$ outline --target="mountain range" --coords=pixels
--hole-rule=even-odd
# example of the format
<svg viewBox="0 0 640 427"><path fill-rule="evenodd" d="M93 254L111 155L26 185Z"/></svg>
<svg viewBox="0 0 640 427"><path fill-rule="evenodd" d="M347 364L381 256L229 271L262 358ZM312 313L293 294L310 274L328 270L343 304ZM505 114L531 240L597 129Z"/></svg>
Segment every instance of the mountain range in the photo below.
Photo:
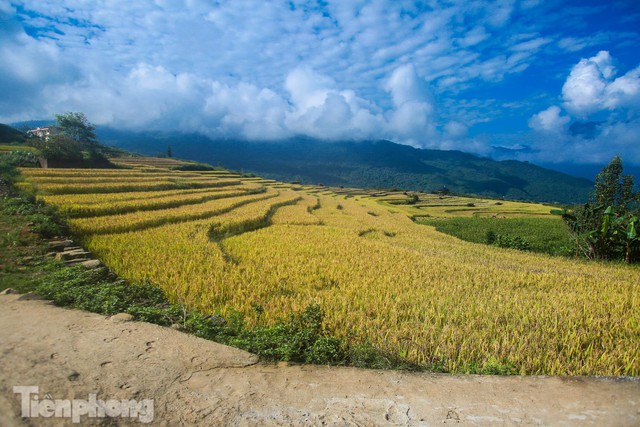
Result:
<svg viewBox="0 0 640 427"><path fill-rule="evenodd" d="M431 192L446 188L451 192L498 198L564 203L580 203L586 201L593 188L593 182L521 161L497 161L457 151L448 151L419 149L385 140L356 142L349 141L329 142L302 137L273 142L254 142L238 140L214 140L200 134L124 131L100 127L97 133L102 143L124 149L150 155L165 154L169 146L174 157L204 162L279 180L336 186L391 189Z"/></svg>
<svg viewBox="0 0 640 427"><path fill-rule="evenodd" d="M172 156L211 164L279 180L335 186L390 189L431 192L445 188L454 193L509 199L571 204L585 202L593 188L593 181L525 162L512 160L498 161L458 151L419 149L385 140L355 142L351 141L328 142L304 137L272 142L255 142L240 140L215 140L201 134L152 131L135 132L99 126L96 132L102 144L147 155L166 155L169 146ZM6 125L1 125L0 133L10 140L21 133ZM33 121L13 125L21 129L46 125L47 122ZM590 171L597 173L596 167L590 166Z"/></svg>

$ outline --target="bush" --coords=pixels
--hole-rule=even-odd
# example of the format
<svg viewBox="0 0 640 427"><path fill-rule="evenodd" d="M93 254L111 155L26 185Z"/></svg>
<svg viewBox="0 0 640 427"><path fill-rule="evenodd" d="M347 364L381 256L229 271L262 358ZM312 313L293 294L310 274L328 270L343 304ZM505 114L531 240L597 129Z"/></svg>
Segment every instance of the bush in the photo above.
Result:
<svg viewBox="0 0 640 427"><path fill-rule="evenodd" d="M184 171L212 171L217 170L216 168L208 164L202 163L190 163L182 165L174 166L170 168L171 170Z"/></svg>
<svg viewBox="0 0 640 427"><path fill-rule="evenodd" d="M494 375L513 375L517 374L517 370L514 364L508 362L502 362L495 357L491 357L487 360L485 360L481 365L475 364L470 364L466 369L466 374Z"/></svg>
<svg viewBox="0 0 640 427"><path fill-rule="evenodd" d="M167 301L160 289L147 285L130 285L115 276L106 267L88 270L80 266L62 268L46 277L37 288L37 292L44 297L51 300L57 305L68 306L98 313L110 315L122 312L126 312L132 307L137 306L150 307L167 306Z"/></svg>
<svg viewBox="0 0 640 427"><path fill-rule="evenodd" d="M230 339L230 344L247 350L269 360L280 360L296 362L304 362L325 364L337 362L342 354L340 340L330 337L323 326L324 313L318 304L312 304L299 314L291 314L288 320L282 320L273 326L267 327L257 327L251 330L244 330L235 338Z"/></svg>
<svg viewBox="0 0 640 427"><path fill-rule="evenodd" d="M29 151L23 151L17 150L3 155L4 159L3 158L4 162L10 163L16 167L32 167L39 166L39 162L37 156L33 153Z"/></svg>
<svg viewBox="0 0 640 427"><path fill-rule="evenodd" d="M495 236L495 240L493 244L499 247L505 248L509 248L521 250L531 250L531 245L529 241L523 238L517 236L513 237L497 234Z"/></svg>
<svg viewBox="0 0 640 427"><path fill-rule="evenodd" d="M45 238L49 238L66 234L68 229L63 218L55 207L47 205L40 201L36 201L33 195L21 194L16 197L4 197L2 208L3 212L10 215L17 214L25 216L31 223L33 230Z"/></svg>

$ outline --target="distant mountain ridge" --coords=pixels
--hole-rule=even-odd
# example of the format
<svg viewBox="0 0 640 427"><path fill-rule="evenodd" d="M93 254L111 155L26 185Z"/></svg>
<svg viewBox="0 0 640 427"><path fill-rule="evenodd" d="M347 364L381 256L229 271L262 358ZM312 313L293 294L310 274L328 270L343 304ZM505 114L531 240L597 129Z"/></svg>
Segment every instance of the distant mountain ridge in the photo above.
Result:
<svg viewBox="0 0 640 427"><path fill-rule="evenodd" d="M20 131L10 126L0 123L0 144L7 144L17 142L22 142L24 139L24 134Z"/></svg>
<svg viewBox="0 0 640 427"><path fill-rule="evenodd" d="M418 149L384 140L359 142L327 142L306 138L297 138L274 142L252 142L236 140L214 140L199 134L121 131L107 128L98 128L97 133L102 143L150 155L163 154L170 145L174 157L205 162L280 180L330 185L370 188L394 188L406 190L430 192L445 187L452 192L518 200L566 203L584 203L593 188L593 182L524 162L516 161L497 161L457 151L447 151Z"/></svg>

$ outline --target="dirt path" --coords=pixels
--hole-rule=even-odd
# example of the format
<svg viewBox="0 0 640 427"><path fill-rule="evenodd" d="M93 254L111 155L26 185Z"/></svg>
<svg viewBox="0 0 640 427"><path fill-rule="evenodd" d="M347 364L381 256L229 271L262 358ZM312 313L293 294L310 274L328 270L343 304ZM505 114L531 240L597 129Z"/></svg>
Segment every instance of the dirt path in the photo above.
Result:
<svg viewBox="0 0 640 427"><path fill-rule="evenodd" d="M13 295L0 295L0 426L70 424L72 419L50 418L21 418L21 396L43 399L88 399L90 393L97 393L97 399L132 399L138 402L153 398L154 425L257 425L404 425L427 426L446 424L471 425L640 425L640 382L630 380L579 378L460 376L406 373L311 366L279 366L259 364L253 355L165 328L140 322L119 322L100 315L54 307L46 302ZM103 419L82 417L82 422L118 425L137 423L144 418L141 411L136 418ZM14 393L13 386L39 386L38 394Z"/></svg>

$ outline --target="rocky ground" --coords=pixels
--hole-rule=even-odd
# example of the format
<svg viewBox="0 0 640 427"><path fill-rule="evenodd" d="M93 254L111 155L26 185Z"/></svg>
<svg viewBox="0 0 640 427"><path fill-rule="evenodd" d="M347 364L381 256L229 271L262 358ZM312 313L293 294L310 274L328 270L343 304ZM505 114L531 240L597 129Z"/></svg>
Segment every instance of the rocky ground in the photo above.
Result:
<svg viewBox="0 0 640 427"><path fill-rule="evenodd" d="M43 425L72 425L71 418L21 417L21 399L24 395L35 412L56 415L45 406L55 400L86 399L94 392L100 400L133 400L140 404L151 398L135 417L106 419L81 416L81 424L126 425L149 421L153 405L153 425L249 425L253 426L300 425L397 425L428 426L446 424L471 425L553 425L640 426L640 382L636 379L531 377L461 376L409 373L315 366L290 366L259 363L253 355L152 324L128 321L126 316L107 317L85 312L54 307L47 302L16 294L0 295L0 426ZM38 393L14 393L14 386L38 386Z"/></svg>

